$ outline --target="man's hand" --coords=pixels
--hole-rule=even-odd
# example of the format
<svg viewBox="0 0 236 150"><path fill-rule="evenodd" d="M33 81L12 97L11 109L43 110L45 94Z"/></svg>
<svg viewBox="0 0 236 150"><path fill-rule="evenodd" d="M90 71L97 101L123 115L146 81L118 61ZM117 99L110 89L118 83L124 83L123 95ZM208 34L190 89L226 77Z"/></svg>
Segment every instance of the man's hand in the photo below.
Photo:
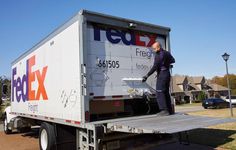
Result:
<svg viewBox="0 0 236 150"><path fill-rule="evenodd" d="M148 77L146 76L144 76L142 80L142 82L146 82L146 81Z"/></svg>

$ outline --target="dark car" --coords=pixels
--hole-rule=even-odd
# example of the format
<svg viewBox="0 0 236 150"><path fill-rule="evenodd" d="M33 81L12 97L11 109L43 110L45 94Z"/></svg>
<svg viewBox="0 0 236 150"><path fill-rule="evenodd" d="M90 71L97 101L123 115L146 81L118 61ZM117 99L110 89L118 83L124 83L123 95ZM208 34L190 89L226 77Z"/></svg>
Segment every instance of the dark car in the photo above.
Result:
<svg viewBox="0 0 236 150"><path fill-rule="evenodd" d="M229 107L229 103L220 98L208 98L210 99L203 100L202 105L205 109L210 108L225 108Z"/></svg>

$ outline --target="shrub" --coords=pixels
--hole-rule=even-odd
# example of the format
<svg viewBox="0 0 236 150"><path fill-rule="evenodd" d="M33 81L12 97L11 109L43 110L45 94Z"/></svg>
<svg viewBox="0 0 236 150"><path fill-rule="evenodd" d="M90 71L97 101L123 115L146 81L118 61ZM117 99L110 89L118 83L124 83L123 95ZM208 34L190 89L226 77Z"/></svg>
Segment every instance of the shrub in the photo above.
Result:
<svg viewBox="0 0 236 150"><path fill-rule="evenodd" d="M202 90L198 95L198 99L197 97L198 101L202 102L205 98L206 100L206 95Z"/></svg>

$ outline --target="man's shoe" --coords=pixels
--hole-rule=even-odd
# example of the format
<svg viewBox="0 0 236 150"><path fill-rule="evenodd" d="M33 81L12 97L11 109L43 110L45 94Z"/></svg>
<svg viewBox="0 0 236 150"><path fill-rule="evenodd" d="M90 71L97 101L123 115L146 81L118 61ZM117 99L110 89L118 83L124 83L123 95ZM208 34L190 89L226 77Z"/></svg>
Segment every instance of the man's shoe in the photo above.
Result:
<svg viewBox="0 0 236 150"><path fill-rule="evenodd" d="M155 115L159 116L166 116L170 115L168 111L167 110L163 110L161 111Z"/></svg>

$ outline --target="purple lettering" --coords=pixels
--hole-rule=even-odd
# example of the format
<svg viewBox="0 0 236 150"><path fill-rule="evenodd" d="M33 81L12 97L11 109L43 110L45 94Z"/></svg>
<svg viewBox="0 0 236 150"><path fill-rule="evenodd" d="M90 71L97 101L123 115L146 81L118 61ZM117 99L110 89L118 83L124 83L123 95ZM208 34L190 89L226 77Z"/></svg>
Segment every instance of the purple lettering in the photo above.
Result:
<svg viewBox="0 0 236 150"><path fill-rule="evenodd" d="M21 81L20 77L18 77L16 83L16 98L17 102L20 102L21 96L22 95L21 92Z"/></svg>
<svg viewBox="0 0 236 150"><path fill-rule="evenodd" d="M44 81L46 76L48 66L43 67L42 71L38 70L33 71L31 67L35 65L35 54L26 61L26 70L25 75L24 73L22 77L16 77L17 75L17 67L13 68L12 71L12 101L13 103L16 97L16 101L19 102L22 100L24 102L30 100L39 100L41 94L43 100L48 100L47 93L44 85ZM33 92L33 95L31 92L33 99L30 99L29 95L29 91L35 91L31 89L32 87L33 82L36 82L35 78L35 74L37 77L38 86L37 93ZM31 77L30 79L28 78Z"/></svg>
<svg viewBox="0 0 236 150"><path fill-rule="evenodd" d="M21 87L21 91L22 97L23 102L27 101L28 97L28 74L26 75L24 75L22 79Z"/></svg>
<svg viewBox="0 0 236 150"><path fill-rule="evenodd" d="M121 38L118 38L122 35L121 34L118 30L112 29L108 29L106 33L106 36L109 41L114 44L116 44L120 42L121 40Z"/></svg>
<svg viewBox="0 0 236 150"><path fill-rule="evenodd" d="M94 26L94 40L96 41L100 41L100 29L99 28Z"/></svg>
<svg viewBox="0 0 236 150"><path fill-rule="evenodd" d="M127 45L135 45L135 34L130 32L130 33L123 31L121 33L121 38L124 44ZM130 36L130 40L127 40L127 39L126 35L129 34Z"/></svg>
<svg viewBox="0 0 236 150"><path fill-rule="evenodd" d="M13 67L12 74L12 82L11 93L12 91L11 96L11 98L12 96L11 101L14 102L14 92L15 94L14 89L15 89L17 84L16 81L15 79L14 81L14 78L17 72L16 70L16 66L14 69Z"/></svg>
<svg viewBox="0 0 236 150"><path fill-rule="evenodd" d="M131 45L144 46L149 47L154 43L156 38L157 38L157 35L151 34L144 34L132 31L127 31L119 30L112 28L107 28L106 30L105 28L106 35L106 39L107 37L108 41L114 44L118 44L121 40L125 45ZM102 29L96 26L94 26L94 40L97 41L101 41L101 31ZM142 42L141 37L146 37L150 40L148 41L143 41ZM127 37L127 35L130 35L130 38Z"/></svg>

